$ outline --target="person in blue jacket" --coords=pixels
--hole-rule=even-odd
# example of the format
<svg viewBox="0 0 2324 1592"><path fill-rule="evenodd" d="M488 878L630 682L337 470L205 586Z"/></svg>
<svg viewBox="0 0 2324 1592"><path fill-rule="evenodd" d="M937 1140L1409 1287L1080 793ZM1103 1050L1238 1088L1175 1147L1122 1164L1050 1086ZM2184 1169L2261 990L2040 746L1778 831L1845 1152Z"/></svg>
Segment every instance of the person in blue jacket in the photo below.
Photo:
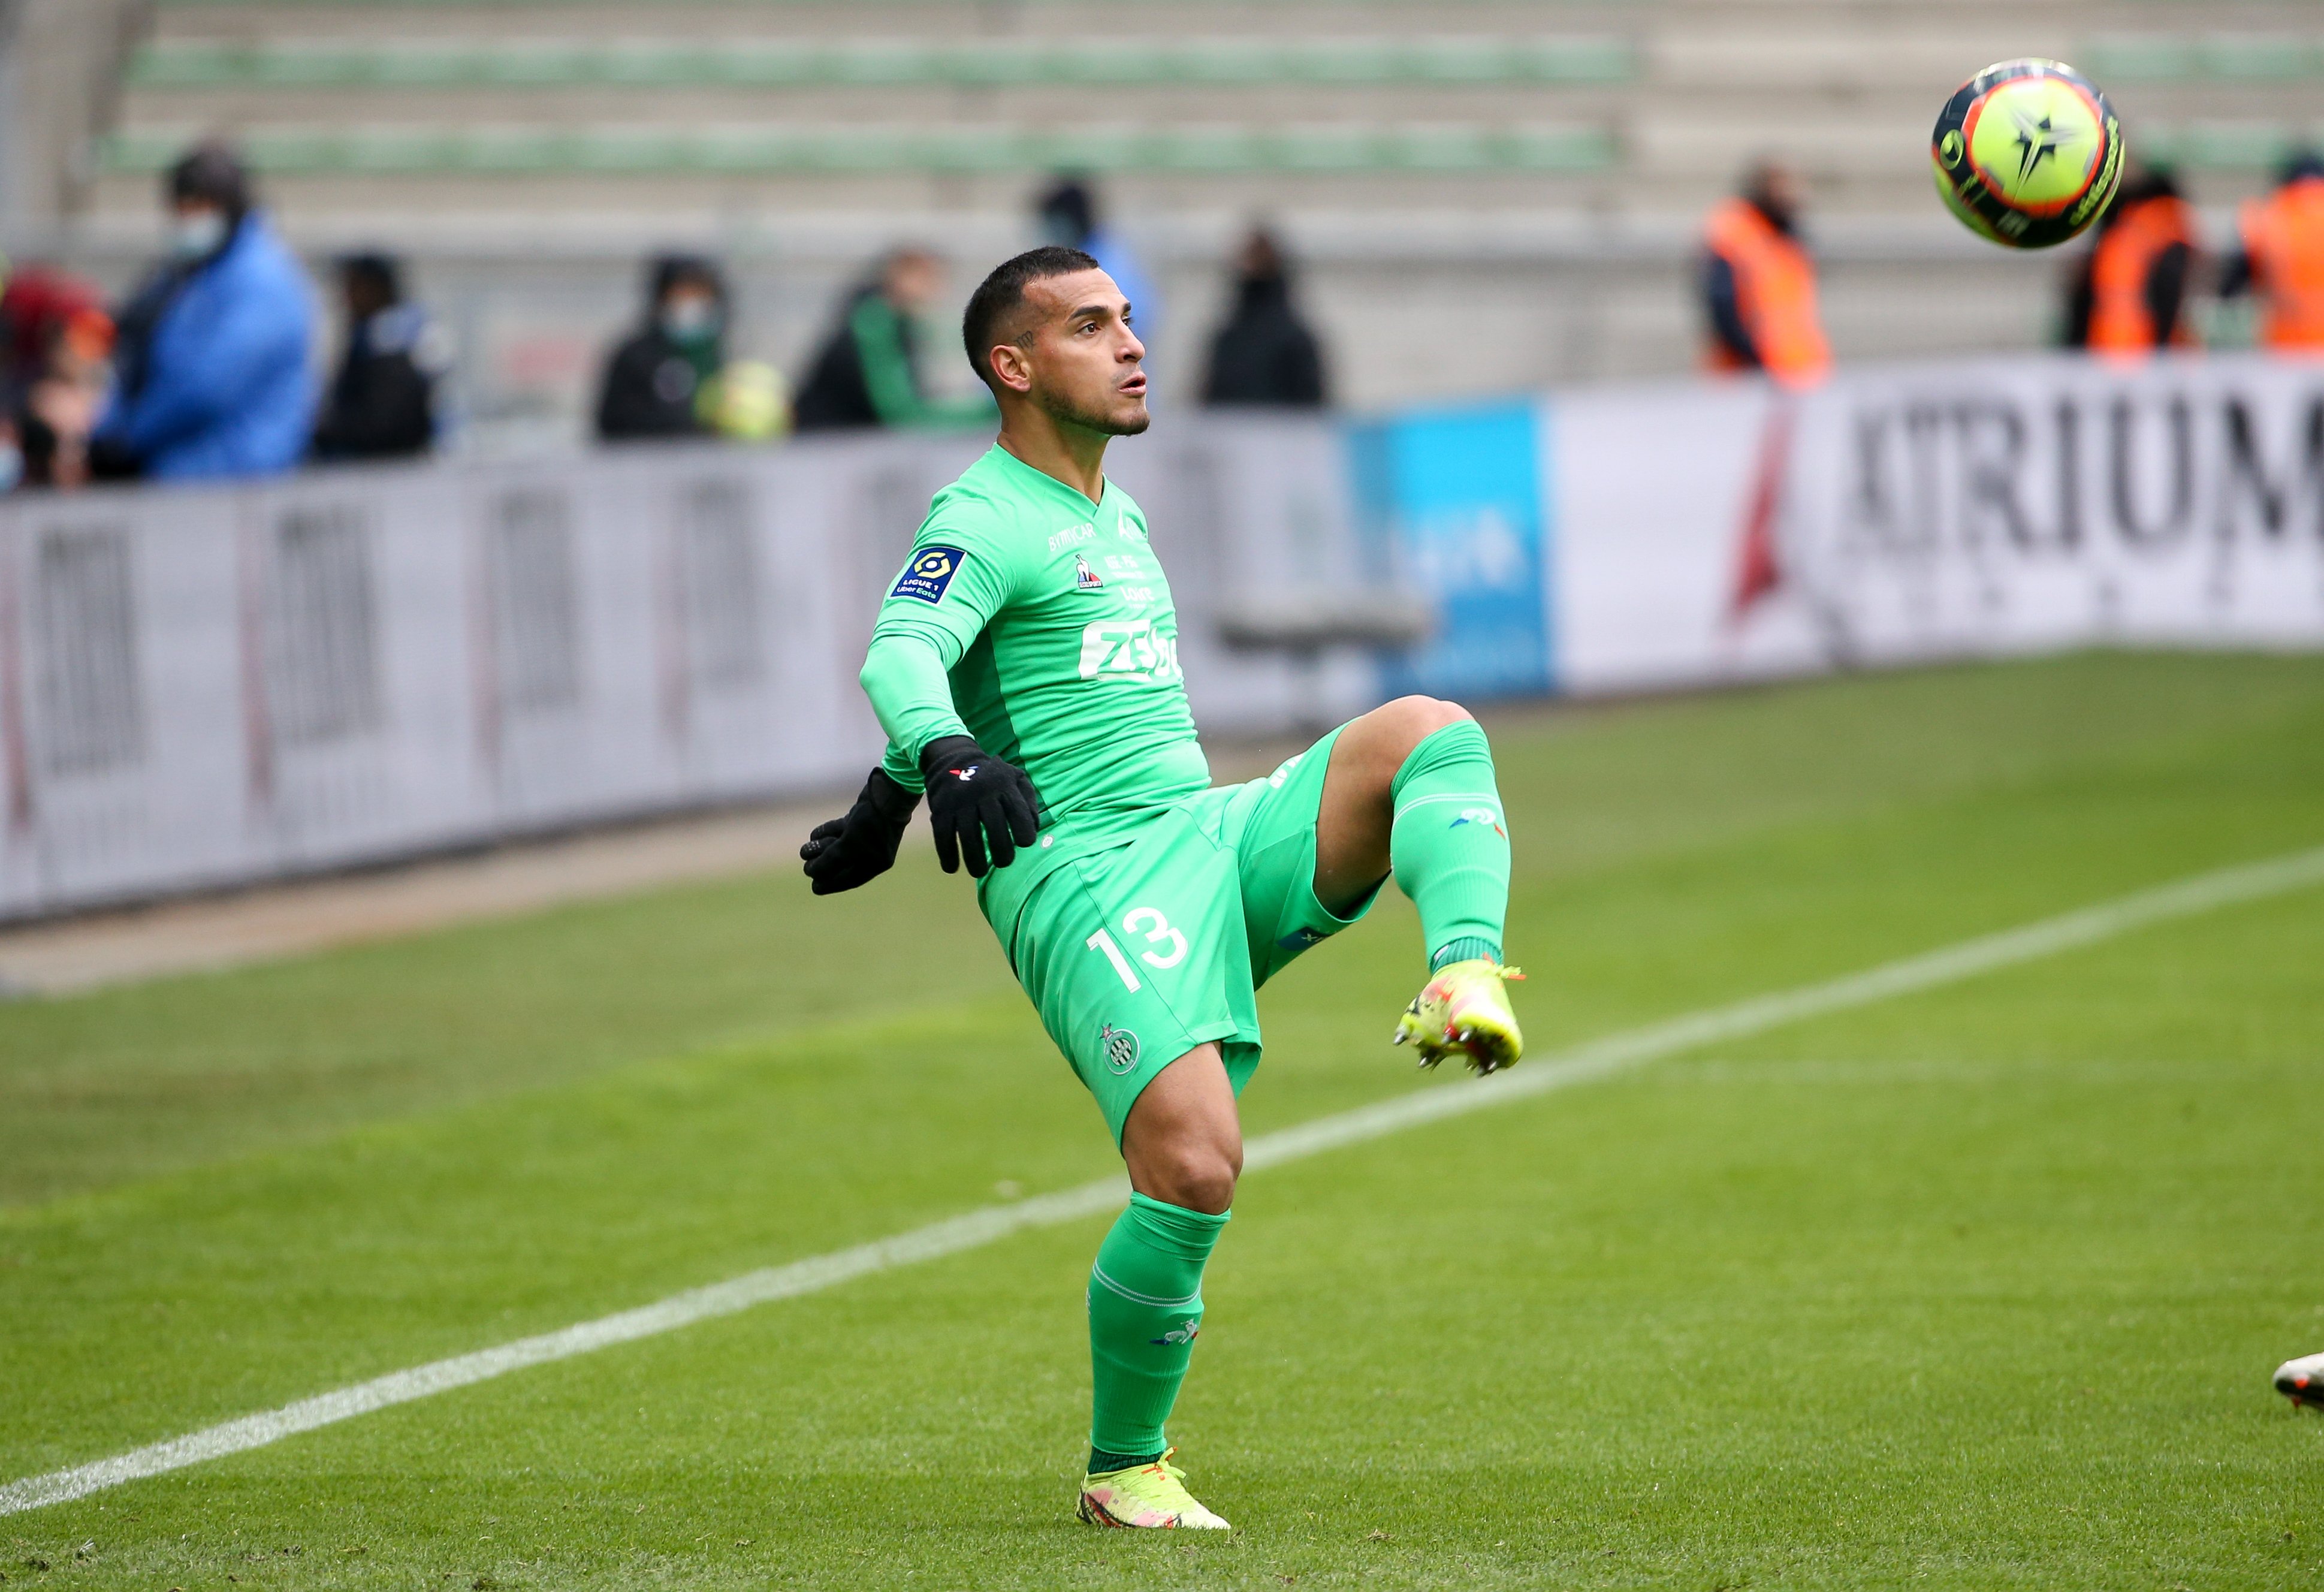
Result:
<svg viewBox="0 0 2324 1592"><path fill-rule="evenodd" d="M316 310L306 272L250 202L248 179L231 150L207 143L180 158L165 179L165 201L171 215L171 253L118 316L115 390L89 444L92 470L101 477L189 480L261 476L291 469L307 450L318 394L310 359Z"/></svg>

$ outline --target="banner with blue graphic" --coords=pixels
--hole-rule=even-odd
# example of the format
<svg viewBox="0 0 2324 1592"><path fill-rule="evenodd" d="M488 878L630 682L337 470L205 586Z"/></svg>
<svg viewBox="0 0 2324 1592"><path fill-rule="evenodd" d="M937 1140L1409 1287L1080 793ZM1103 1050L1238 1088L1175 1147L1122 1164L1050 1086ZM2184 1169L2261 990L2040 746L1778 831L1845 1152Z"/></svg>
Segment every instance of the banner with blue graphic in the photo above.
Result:
<svg viewBox="0 0 2324 1592"><path fill-rule="evenodd" d="M1470 699L1540 694L1555 687L1548 631L1542 412L1528 401L1479 407L1416 412L1352 428L1348 437L1356 504L1379 575L1434 604L1437 621L1435 637L1424 647L1384 660L1381 680L1388 695L1418 692Z"/></svg>

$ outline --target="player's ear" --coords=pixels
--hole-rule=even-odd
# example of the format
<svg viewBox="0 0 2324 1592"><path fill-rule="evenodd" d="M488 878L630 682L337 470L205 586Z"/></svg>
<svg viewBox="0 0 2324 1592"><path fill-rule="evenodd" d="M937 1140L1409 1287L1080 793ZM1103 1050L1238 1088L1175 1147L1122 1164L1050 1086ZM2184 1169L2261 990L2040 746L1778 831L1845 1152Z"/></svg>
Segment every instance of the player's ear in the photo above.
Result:
<svg viewBox="0 0 2324 1592"><path fill-rule="evenodd" d="M988 362L998 383L1011 391L1021 393L1028 392L1031 383L1031 365L1028 351L1015 342L998 344L988 354Z"/></svg>

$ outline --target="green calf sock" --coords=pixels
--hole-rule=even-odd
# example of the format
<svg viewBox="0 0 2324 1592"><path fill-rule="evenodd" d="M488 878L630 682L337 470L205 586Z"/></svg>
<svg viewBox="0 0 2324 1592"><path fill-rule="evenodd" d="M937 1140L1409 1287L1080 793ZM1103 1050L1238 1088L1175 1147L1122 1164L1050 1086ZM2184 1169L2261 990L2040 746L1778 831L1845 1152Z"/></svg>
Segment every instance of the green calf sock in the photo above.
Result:
<svg viewBox="0 0 2324 1592"><path fill-rule="evenodd" d="M1433 970L1452 961L1482 956L1500 961L1511 862L1506 823L1487 737L1477 723L1466 719L1432 732L1415 747L1392 781L1391 862L1396 882L1418 910Z"/></svg>
<svg viewBox="0 0 2324 1592"><path fill-rule="evenodd" d="M1087 1291L1093 1375L1093 1473L1149 1460L1167 1449L1164 1427L1189 1365L1203 1312L1200 1288L1204 1264L1230 1216L1198 1212L1135 1194L1101 1246Z"/></svg>

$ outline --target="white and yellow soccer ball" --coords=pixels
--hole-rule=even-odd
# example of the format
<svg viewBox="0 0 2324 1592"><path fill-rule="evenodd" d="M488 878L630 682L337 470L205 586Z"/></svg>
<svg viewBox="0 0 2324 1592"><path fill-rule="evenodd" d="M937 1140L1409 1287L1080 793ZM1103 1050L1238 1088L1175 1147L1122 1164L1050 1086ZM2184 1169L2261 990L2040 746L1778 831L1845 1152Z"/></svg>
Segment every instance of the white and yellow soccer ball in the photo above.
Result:
<svg viewBox="0 0 2324 1592"><path fill-rule="evenodd" d="M2062 62L2028 58L1990 65L1960 88L1943 106L1932 134L1932 157L1938 190L1955 215L1974 231L2005 246L2031 249L2054 246L2081 233L2102 214L2119 184L2125 156L2119 122L2103 93L2091 81Z"/></svg>
<svg viewBox="0 0 2324 1592"><path fill-rule="evenodd" d="M754 359L729 361L701 390L696 401L696 412L706 424L722 436L745 441L769 441L785 435L790 428L791 407L788 384L775 366Z"/></svg>

